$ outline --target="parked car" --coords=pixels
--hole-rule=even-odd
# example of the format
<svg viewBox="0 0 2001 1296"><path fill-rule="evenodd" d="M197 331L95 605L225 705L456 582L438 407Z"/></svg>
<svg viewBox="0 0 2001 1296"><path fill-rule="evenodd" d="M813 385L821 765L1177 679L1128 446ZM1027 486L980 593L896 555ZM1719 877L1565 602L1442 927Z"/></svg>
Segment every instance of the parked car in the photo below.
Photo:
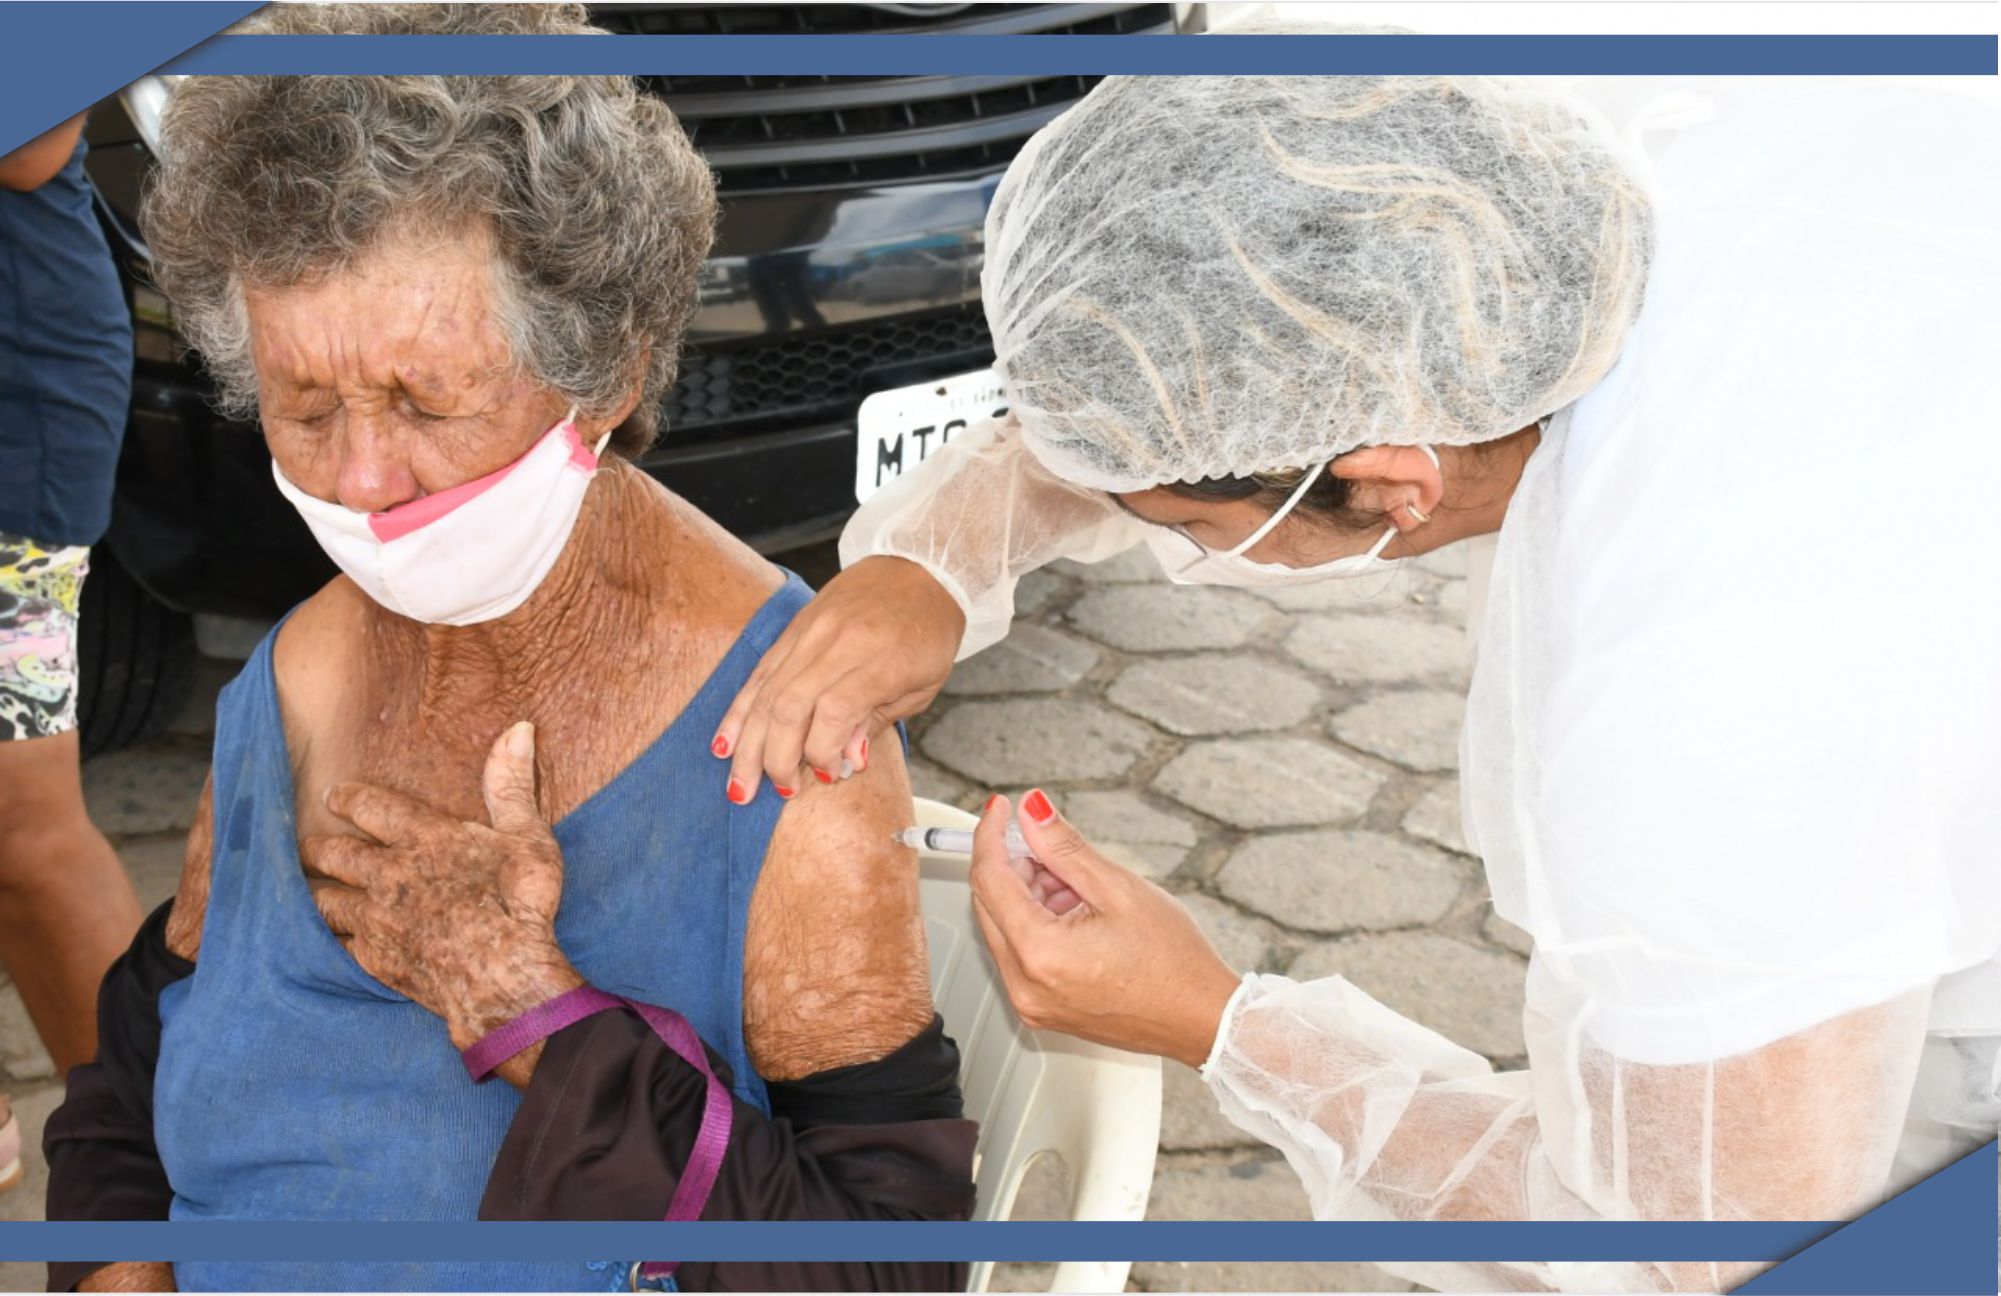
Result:
<svg viewBox="0 0 2001 1296"><path fill-rule="evenodd" d="M857 447L856 412L864 398L984 368L993 354L978 298L984 214L1003 171L1029 134L1083 96L1096 77L1020 75L861 77L781 76L643 77L670 106L717 173L722 210L718 243L700 278L701 307L662 419L662 441L639 462L649 472L766 553L833 537L856 503ZM83 619L81 725L87 754L122 746L168 722L182 703L195 649L239 657L276 618L331 577L332 568L271 482L261 436L213 411L213 388L181 344L167 302L149 285L136 212L170 83L153 77L94 109L87 129L98 212L120 261L137 331L134 395L110 530L95 559ZM948 32L958 34L1172 34L1199 26L1200 6L1163 4L601 4L591 12L611 32L684 34ZM910 456L883 449L874 476L909 465L930 442L926 425Z"/></svg>

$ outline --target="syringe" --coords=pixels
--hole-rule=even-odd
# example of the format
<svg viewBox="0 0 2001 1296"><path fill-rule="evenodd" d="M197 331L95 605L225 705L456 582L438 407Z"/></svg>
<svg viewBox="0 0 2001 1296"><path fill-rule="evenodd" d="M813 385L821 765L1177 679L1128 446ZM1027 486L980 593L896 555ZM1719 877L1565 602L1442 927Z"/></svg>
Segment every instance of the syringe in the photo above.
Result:
<svg viewBox="0 0 2001 1296"><path fill-rule="evenodd" d="M893 840L911 848L937 853L971 856L974 836L972 830L915 826L893 834ZM1010 856L1016 858L1032 857L1032 853L1021 833L1018 823L1011 820L1007 826L1005 839Z"/></svg>

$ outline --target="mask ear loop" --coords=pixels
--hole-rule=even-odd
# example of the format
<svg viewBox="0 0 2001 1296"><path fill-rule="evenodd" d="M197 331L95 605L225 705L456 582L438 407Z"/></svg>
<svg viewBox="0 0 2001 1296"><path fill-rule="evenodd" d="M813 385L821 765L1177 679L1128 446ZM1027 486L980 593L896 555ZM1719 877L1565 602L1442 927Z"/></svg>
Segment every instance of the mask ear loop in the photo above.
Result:
<svg viewBox="0 0 2001 1296"><path fill-rule="evenodd" d="M599 439L594 446L592 452L594 459L601 459L605 447L613 435L613 430L607 430ZM564 423L574 426L575 420L578 413L578 407L573 404L570 408L565 418Z"/></svg>
<svg viewBox="0 0 2001 1296"><path fill-rule="evenodd" d="M1306 474L1281 507L1247 538L1219 556L1229 558L1241 556L1274 530L1297 506L1331 463L1331 459L1322 461ZM1390 527L1368 552L1370 558L1376 558L1399 533L1396 528ZM1430 444L1418 444L1418 448L1430 459L1434 467L1442 470L1442 464L1435 449Z"/></svg>
<svg viewBox="0 0 2001 1296"><path fill-rule="evenodd" d="M1379 558L1382 552L1401 532L1392 524L1366 554L1371 559ZM1440 469L1442 477L1442 464L1434 448L1426 443L1416 446L1430 459L1434 467ZM1406 511L1421 524L1428 523L1429 516L1420 512L1411 505L1403 505Z"/></svg>
<svg viewBox="0 0 2001 1296"><path fill-rule="evenodd" d="M1430 522L1430 516L1417 509L1414 504L1405 504L1401 506L1411 518L1421 525ZM1434 467L1440 469L1442 478L1442 465L1436 452L1431 446L1420 444L1417 448L1421 449L1431 461Z"/></svg>
<svg viewBox="0 0 2001 1296"><path fill-rule="evenodd" d="M1220 556L1225 557L1239 557L1269 534L1292 512L1325 471L1331 460L1323 460L1304 476L1287 500L1259 527L1245 539Z"/></svg>

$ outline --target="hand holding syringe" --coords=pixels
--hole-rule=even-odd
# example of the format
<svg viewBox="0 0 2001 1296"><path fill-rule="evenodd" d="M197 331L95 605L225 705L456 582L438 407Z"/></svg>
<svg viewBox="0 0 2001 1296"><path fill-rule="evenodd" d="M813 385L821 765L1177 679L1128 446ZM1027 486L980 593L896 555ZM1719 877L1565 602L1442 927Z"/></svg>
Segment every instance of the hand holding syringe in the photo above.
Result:
<svg viewBox="0 0 2001 1296"><path fill-rule="evenodd" d="M1035 858L1024 837L1018 822L1010 818L1005 837L1010 863L1040 902L1054 913L1065 914L1076 908L1081 901L1068 886ZM893 834L893 840L911 848L938 854L969 856L973 853L973 830L914 826Z"/></svg>

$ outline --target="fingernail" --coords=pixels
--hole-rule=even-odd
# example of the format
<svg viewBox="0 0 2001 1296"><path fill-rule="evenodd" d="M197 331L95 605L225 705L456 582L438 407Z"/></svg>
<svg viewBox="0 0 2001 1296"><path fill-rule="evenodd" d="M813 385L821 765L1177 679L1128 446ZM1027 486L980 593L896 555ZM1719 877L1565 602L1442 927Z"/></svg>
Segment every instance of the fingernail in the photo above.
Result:
<svg viewBox="0 0 2001 1296"><path fill-rule="evenodd" d="M847 759L843 759L839 775L840 779L845 780L851 777L856 771L855 765Z"/></svg>
<svg viewBox="0 0 2001 1296"><path fill-rule="evenodd" d="M747 803L749 798L745 788L738 780L731 778L728 783L726 793L728 800L734 804L741 805Z"/></svg>
<svg viewBox="0 0 2001 1296"><path fill-rule="evenodd" d="M718 734L713 740L711 746L712 753L719 758L727 758L730 754L730 743L726 736Z"/></svg>
<svg viewBox="0 0 2001 1296"><path fill-rule="evenodd" d="M813 772L817 780L824 784L830 784L835 781L834 776L823 770L815 768Z"/></svg>
<svg viewBox="0 0 2001 1296"><path fill-rule="evenodd" d="M534 724L525 720L516 724L509 732L507 740L507 749L514 757L528 757L533 755L534 747Z"/></svg>
<svg viewBox="0 0 2001 1296"><path fill-rule="evenodd" d="M1041 789L1034 789L1024 799L1021 806L1037 824L1049 822L1055 816L1055 809Z"/></svg>
<svg viewBox="0 0 2001 1296"><path fill-rule="evenodd" d="M999 793L990 796L983 806L982 813L984 815L992 812L1002 799Z"/></svg>
<svg viewBox="0 0 2001 1296"><path fill-rule="evenodd" d="M774 784L774 789L777 795L782 799L789 799L795 795L795 789L788 787Z"/></svg>

